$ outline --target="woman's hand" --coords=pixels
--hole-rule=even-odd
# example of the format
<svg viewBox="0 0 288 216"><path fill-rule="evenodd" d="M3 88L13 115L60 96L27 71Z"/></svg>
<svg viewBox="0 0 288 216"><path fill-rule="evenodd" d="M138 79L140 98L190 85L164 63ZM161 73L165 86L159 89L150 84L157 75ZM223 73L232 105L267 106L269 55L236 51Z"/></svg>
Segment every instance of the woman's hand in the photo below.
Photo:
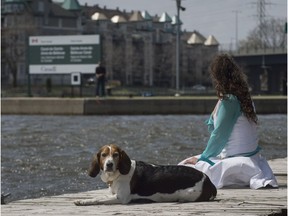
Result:
<svg viewBox="0 0 288 216"><path fill-rule="evenodd" d="M188 159L183 163L186 164L193 164L194 165L198 162L198 158L197 157L193 157Z"/></svg>

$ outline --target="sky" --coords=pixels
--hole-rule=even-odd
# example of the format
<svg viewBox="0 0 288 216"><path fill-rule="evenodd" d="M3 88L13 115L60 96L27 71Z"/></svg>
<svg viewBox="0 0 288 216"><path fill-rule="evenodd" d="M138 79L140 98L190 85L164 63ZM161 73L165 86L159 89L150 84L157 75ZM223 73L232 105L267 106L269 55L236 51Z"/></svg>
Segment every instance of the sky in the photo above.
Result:
<svg viewBox="0 0 288 216"><path fill-rule="evenodd" d="M187 9L184 11L180 11L180 18L183 23L182 29L189 31L197 30L206 37L213 35L223 47L234 46L237 37L238 41L246 38L249 32L255 28L258 24L259 20L257 17L257 4L259 0L182 0L180 5ZM142 11L145 10L152 16L158 14L160 17L163 12L167 12L172 17L177 14L176 4L176 0L78 0L81 5L86 3L89 5L93 5L97 4L101 7L105 6L109 9L116 9L117 7L121 10L131 11L136 10ZM267 19L272 18L280 18L287 19L287 0L265 0L266 4L265 9L265 14Z"/></svg>

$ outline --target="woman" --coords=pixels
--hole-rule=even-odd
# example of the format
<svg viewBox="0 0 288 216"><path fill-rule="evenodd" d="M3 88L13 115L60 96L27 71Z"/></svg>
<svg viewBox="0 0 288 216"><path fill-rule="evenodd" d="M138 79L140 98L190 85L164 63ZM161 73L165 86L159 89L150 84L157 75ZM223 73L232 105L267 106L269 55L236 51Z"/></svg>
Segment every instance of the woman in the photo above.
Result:
<svg viewBox="0 0 288 216"><path fill-rule="evenodd" d="M204 152L200 155L189 158L179 163L179 165L191 166L207 174L217 188L234 185L243 186L249 185L251 189L257 189L263 187L278 187L277 182L273 173L266 160L259 154L260 148L258 145L258 140L256 128L257 122L257 118L250 94L246 76L240 69L230 56L226 54L222 54L215 57L210 67L211 77L219 100L210 117L207 121L208 129L210 136L208 143Z"/></svg>

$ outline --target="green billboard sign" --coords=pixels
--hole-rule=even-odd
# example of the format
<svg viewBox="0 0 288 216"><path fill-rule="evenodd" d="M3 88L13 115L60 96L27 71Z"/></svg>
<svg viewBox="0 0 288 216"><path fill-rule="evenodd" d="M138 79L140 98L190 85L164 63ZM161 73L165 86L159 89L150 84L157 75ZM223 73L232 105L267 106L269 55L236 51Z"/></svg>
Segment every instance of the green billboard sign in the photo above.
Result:
<svg viewBox="0 0 288 216"><path fill-rule="evenodd" d="M77 72L84 73L95 73L95 68L100 60L101 56L100 55L100 39L99 35L69 35L65 36L33 36L29 37L29 74L61 74Z"/></svg>

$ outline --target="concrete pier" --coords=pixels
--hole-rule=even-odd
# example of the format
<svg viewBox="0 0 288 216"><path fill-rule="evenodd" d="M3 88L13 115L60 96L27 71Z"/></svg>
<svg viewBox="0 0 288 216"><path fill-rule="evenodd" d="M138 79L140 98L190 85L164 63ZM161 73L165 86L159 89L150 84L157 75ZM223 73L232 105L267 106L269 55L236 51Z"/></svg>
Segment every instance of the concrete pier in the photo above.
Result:
<svg viewBox="0 0 288 216"><path fill-rule="evenodd" d="M1 103L1 114L20 114L59 115L134 115L157 114L209 114L213 110L218 98L211 96L191 96L189 97L135 97L131 98L125 97L89 98L2 98ZM287 114L287 96L255 96L253 98L258 114Z"/></svg>
<svg viewBox="0 0 288 216"><path fill-rule="evenodd" d="M149 215L158 216L182 216L200 215L223 216L246 215L244 216L267 215L276 216L287 215L287 158L268 161L276 177L280 187L276 189L265 189L253 190L249 188L233 189L219 189L216 200L208 202L186 203L163 203L141 204L117 205L106 206L102 205L96 206L75 206L73 201L79 199L97 198L102 199L110 195L107 189L98 190L73 194L65 194L58 196L45 197L34 199L21 200L9 203L1 206L1 216L23 216L32 215L51 216L59 215L63 216L96 215L102 216L106 215L145 216Z"/></svg>

